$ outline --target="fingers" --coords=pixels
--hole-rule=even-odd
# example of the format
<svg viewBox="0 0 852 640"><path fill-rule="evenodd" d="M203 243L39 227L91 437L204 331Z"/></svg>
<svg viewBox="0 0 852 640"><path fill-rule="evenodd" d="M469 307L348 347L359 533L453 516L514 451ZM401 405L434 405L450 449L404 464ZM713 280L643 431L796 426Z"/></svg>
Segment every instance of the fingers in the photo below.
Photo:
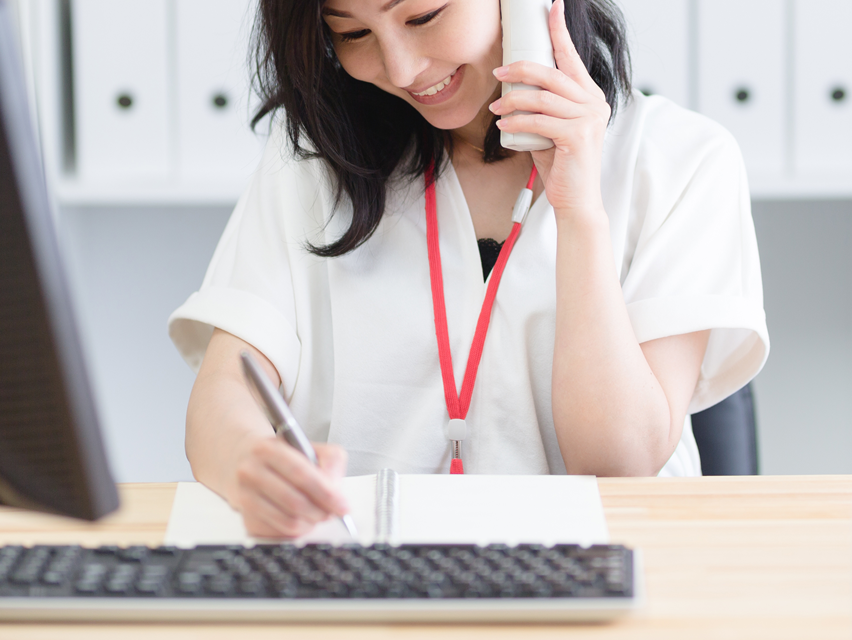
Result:
<svg viewBox="0 0 852 640"><path fill-rule="evenodd" d="M328 514L342 515L348 512L348 505L332 479L321 468L311 464L305 456L288 445L278 440L270 439L267 443L258 453L261 460L266 466L295 488L316 506Z"/></svg>
<svg viewBox="0 0 852 640"><path fill-rule="evenodd" d="M236 471L238 498L233 502L242 514L247 530L254 535L269 537L293 537L305 534L317 524L332 516L345 514L349 510L339 486L346 469L346 453L337 446L316 445L320 466L313 466L305 456L277 438L262 438L253 443L241 460Z"/></svg>
<svg viewBox="0 0 852 640"><path fill-rule="evenodd" d="M549 25L556 69L528 61L520 61L494 70L494 75L503 82L520 83L539 87L576 102L588 102L592 99L605 99L605 94L590 75L578 52L568 31L564 15L564 0L555 0L549 15Z"/></svg>
<svg viewBox="0 0 852 640"><path fill-rule="evenodd" d="M334 480L340 480L345 476L348 457L346 452L343 448L336 445L330 444L321 445L317 444L315 448L319 463L319 467L329 475Z"/></svg>
<svg viewBox="0 0 852 640"><path fill-rule="evenodd" d="M557 118L570 119L581 117L588 113L587 108L548 91L516 90L507 94L490 105L489 109L496 115L506 115L521 111L546 114Z"/></svg>
<svg viewBox="0 0 852 640"><path fill-rule="evenodd" d="M498 129L509 133L526 132L539 134L552 140L557 147L579 147L597 138L600 127L595 125L589 118L577 118L570 120L539 114L530 114L526 115L517 115L502 119L497 122Z"/></svg>
<svg viewBox="0 0 852 640"><path fill-rule="evenodd" d="M303 519L311 524L315 524L328 518L330 514L317 506L290 484L283 482L281 477L265 466L259 465L245 473L243 479L255 489L254 493L263 497L268 503L281 512L295 518Z"/></svg>
<svg viewBox="0 0 852 640"><path fill-rule="evenodd" d="M306 534L313 528L314 524L306 520L282 512L274 505L258 494L249 494L242 505L242 512L245 526L248 533L252 536L274 538L282 537L289 538L295 538Z"/></svg>
<svg viewBox="0 0 852 640"><path fill-rule="evenodd" d="M565 11L564 0L557 0L553 3L549 16L549 25L554 54L554 58L558 70L573 79L587 91L596 95L603 95L603 93L591 77L576 48L568 30L565 18Z"/></svg>
<svg viewBox="0 0 852 640"><path fill-rule="evenodd" d="M519 61L494 70L494 75L503 82L510 83L520 83L540 88L577 103L588 103L596 99L573 78L559 70L530 61ZM506 94L504 98L520 91L516 90Z"/></svg>

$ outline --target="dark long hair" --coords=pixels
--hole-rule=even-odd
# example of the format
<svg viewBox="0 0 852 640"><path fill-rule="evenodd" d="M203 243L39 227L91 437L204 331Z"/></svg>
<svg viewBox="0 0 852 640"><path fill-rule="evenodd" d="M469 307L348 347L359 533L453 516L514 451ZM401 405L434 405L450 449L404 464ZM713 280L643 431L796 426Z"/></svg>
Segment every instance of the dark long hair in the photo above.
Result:
<svg viewBox="0 0 852 640"><path fill-rule="evenodd" d="M253 127L266 115L284 108L288 138L296 157L323 159L335 180L335 207L347 195L353 208L350 226L339 239L325 246L310 246L311 252L330 258L352 251L369 239L379 224L385 207L387 181L399 164L403 175L413 179L422 176L431 164L440 171L453 144L448 132L432 127L411 105L371 84L353 79L341 68L332 46L330 32L321 14L323 0L260 0L254 35L255 87L262 101L252 121ZM614 117L621 97L629 96L631 84L630 61L622 14L611 0L566 0L565 21L580 56L594 80L604 92ZM509 156L500 145L500 133L494 117L485 137L484 162L496 162Z"/></svg>

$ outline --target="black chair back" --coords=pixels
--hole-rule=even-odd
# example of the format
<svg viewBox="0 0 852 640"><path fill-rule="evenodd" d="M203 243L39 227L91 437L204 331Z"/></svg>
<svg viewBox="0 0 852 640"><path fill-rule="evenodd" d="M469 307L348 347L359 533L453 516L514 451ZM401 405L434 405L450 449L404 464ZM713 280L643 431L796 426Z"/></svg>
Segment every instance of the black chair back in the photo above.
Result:
<svg viewBox="0 0 852 640"><path fill-rule="evenodd" d="M749 384L718 404L692 416L693 429L700 455L703 475L711 476L734 475L758 475L758 460L756 424L752 390Z"/></svg>

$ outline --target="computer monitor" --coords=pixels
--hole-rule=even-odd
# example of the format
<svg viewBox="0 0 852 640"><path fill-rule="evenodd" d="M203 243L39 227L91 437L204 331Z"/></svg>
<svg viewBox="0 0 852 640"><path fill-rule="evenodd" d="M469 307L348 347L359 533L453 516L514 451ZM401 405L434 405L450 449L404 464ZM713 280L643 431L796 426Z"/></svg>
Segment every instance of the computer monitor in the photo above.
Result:
<svg viewBox="0 0 852 640"><path fill-rule="evenodd" d="M36 143L11 8L6 0L0 0L0 504L51 512L92 520L117 509L119 501L117 491L109 470L56 237L40 156Z"/></svg>

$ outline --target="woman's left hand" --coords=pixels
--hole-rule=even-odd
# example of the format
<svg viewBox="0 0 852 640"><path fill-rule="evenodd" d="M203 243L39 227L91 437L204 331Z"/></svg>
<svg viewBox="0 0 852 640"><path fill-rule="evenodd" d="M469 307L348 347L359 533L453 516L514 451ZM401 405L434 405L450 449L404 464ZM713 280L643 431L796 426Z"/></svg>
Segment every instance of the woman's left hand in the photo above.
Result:
<svg viewBox="0 0 852 640"><path fill-rule="evenodd" d="M549 26L557 69L551 68L534 62L520 61L495 70L495 75L501 82L520 83L541 87L542 91L515 89L490 105L491 111L499 116L521 110L532 113L502 118L497 124L502 131L536 133L553 140L555 147L544 151L531 152L544 184L548 200L558 216L595 215L603 212L601 189L601 163L604 137L611 112L604 93L589 74L574 45L567 28L564 16L564 0L555 0L549 15Z"/></svg>

